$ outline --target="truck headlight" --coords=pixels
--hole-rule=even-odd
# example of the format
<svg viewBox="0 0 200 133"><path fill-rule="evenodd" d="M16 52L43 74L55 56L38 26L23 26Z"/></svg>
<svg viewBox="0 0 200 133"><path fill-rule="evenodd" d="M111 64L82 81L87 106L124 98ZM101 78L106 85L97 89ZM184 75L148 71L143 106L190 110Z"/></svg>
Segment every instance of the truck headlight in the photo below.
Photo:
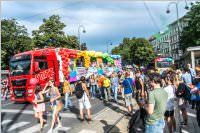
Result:
<svg viewBox="0 0 200 133"><path fill-rule="evenodd" d="M34 91L31 89L27 91L29 92L27 93L32 93Z"/></svg>

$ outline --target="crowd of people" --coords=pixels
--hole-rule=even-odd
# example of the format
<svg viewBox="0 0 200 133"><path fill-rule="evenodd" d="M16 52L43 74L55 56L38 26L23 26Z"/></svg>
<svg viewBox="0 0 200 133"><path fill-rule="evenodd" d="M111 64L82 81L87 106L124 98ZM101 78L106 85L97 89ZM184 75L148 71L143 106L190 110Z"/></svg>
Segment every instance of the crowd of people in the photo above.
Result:
<svg viewBox="0 0 200 133"><path fill-rule="evenodd" d="M92 99L99 99L106 103L109 102L113 102L118 103L120 98L123 100L127 109L127 113L125 115L132 117L134 114L133 99L136 100L141 109L145 110L146 114L144 118L144 129L145 133L162 133L166 124L170 133L176 132L176 120L174 116L175 108L175 101L178 101L178 106L182 113L183 120L182 125L188 125L187 104L191 102L193 110L195 107L197 111L197 118L199 126L200 124L200 109L199 105L200 101L200 83L195 81L195 70L191 68L190 63L183 69L171 70L167 70L160 74L155 70L139 70L128 69L117 72L113 71L112 74L92 74L87 80L83 75L80 79L76 84L74 91L72 88L66 76L64 82L62 89L64 96L64 103L61 98L61 94L55 84L55 80L50 79L43 90L36 84L35 95L35 100L34 98L33 103L35 114L35 118L40 122L41 130L42 130L46 121L43 117L43 113L45 112L44 95L47 94L50 96L50 104L52 111L52 118L51 127L48 132L49 133L53 131L56 124L57 124L57 128L62 127L59 114L62 111L66 111L73 106L71 99L71 95L75 95L78 101L79 109L79 115L78 119L81 121L87 120L89 124L92 123L91 110L92 105L91 102ZM83 109L87 109L87 118L84 118Z"/></svg>

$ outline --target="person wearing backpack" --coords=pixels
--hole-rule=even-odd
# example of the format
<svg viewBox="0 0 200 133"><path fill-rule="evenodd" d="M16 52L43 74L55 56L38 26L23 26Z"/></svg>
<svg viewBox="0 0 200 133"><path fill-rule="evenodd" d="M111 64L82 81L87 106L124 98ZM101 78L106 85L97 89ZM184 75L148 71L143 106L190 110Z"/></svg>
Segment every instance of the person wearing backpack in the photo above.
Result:
<svg viewBox="0 0 200 133"><path fill-rule="evenodd" d="M135 82L136 86L136 98L137 102L140 98L146 98L145 95L144 88L144 84L140 74L140 71L139 70L135 72L137 73L135 74L136 76Z"/></svg>
<svg viewBox="0 0 200 133"><path fill-rule="evenodd" d="M92 119L91 121L91 113L90 108L91 110L91 104L89 100L89 92L88 90L85 81L86 83L86 80L84 76L83 75L80 79L80 81L76 84L75 89L75 94L78 100L79 104L80 115L79 118L81 121L84 121L83 111L84 107L85 107L87 111L87 114L88 118L87 116L88 123L91 123Z"/></svg>
<svg viewBox="0 0 200 133"><path fill-rule="evenodd" d="M67 77L65 77L64 81L63 92L64 96L65 94L65 103L63 111L66 111L68 108L68 106L72 106L72 104L71 100L70 95L72 95L72 91L69 81L68 82Z"/></svg>
<svg viewBox="0 0 200 133"><path fill-rule="evenodd" d="M199 128L200 126L200 82L195 81L195 84L192 88L190 92L193 96L194 94L194 99L196 102L196 117Z"/></svg>
<svg viewBox="0 0 200 133"><path fill-rule="evenodd" d="M183 80L181 81L180 79L179 84L176 91L176 95L178 98L178 102L179 108L182 113L183 122L180 123L183 125L187 125L188 120L187 109L186 110L187 105L186 98L188 95L185 83L184 84Z"/></svg>
<svg viewBox="0 0 200 133"><path fill-rule="evenodd" d="M131 117L131 118L128 123L128 133L144 133L145 129L145 122L146 114L146 110L145 110L142 108L141 108L135 112Z"/></svg>
<svg viewBox="0 0 200 133"><path fill-rule="evenodd" d="M145 133L163 133L164 128L165 124L164 119L164 115L166 108L168 96L167 92L162 88L161 87L161 75L157 73L151 73L153 74L149 74L150 84L153 90L149 92L149 96L147 104L144 104L143 107L146 111L147 112L147 116L145 120ZM140 106L142 106L141 104Z"/></svg>
<svg viewBox="0 0 200 133"><path fill-rule="evenodd" d="M123 84L124 88L125 102L126 106L128 109L128 114L126 114L131 116L132 114L132 109L131 105L133 105L132 100L132 93L133 89L132 91L132 86L133 82L131 77L130 79L130 75L127 71L125 74L125 78L122 84Z"/></svg>
<svg viewBox="0 0 200 133"><path fill-rule="evenodd" d="M105 99L106 103L108 101L110 101L111 93L110 89L111 85L111 83L108 77L109 76L105 76L105 78L103 82L104 91Z"/></svg>

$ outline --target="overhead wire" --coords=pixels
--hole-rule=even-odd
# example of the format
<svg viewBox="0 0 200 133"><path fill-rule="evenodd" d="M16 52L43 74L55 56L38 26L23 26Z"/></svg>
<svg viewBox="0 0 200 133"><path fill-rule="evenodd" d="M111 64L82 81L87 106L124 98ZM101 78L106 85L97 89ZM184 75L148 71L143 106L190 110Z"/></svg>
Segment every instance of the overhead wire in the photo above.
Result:
<svg viewBox="0 0 200 133"><path fill-rule="evenodd" d="M155 20L152 14L151 13L151 12L145 1L146 0L143 1L144 3L145 8L148 13L150 17L152 22L153 22L153 24L157 31L160 31L160 29Z"/></svg>

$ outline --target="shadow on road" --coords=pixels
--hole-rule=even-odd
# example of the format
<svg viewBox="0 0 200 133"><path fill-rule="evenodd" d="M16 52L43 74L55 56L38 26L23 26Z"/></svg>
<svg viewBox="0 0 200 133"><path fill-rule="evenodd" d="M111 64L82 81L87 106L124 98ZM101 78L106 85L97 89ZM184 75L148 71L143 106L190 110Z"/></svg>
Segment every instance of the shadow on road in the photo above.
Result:
<svg viewBox="0 0 200 133"><path fill-rule="evenodd" d="M117 106L115 106L110 103L104 103L104 105L116 112L123 114L124 114L126 113L127 112L121 109Z"/></svg>
<svg viewBox="0 0 200 133"><path fill-rule="evenodd" d="M4 133L8 133L8 131L7 131L12 125L16 123L16 120L17 122L20 116L21 116L23 111L28 107L29 103L23 103L24 104L24 105L20 111L18 113L17 111L13 118L12 119L11 117L12 121L8 123L5 127L2 127L2 132ZM6 113L3 113L3 118L5 117ZM16 129L15 131L17 132L20 131ZM22 104L22 103L18 103L18 104ZM3 119L1 120L3 121Z"/></svg>
<svg viewBox="0 0 200 133"><path fill-rule="evenodd" d="M104 133L111 133L110 129L111 130L112 129L116 132L114 133L120 132L119 128L114 125L110 125L106 122L108 121L102 120L99 121L104 124L103 131L104 129Z"/></svg>

